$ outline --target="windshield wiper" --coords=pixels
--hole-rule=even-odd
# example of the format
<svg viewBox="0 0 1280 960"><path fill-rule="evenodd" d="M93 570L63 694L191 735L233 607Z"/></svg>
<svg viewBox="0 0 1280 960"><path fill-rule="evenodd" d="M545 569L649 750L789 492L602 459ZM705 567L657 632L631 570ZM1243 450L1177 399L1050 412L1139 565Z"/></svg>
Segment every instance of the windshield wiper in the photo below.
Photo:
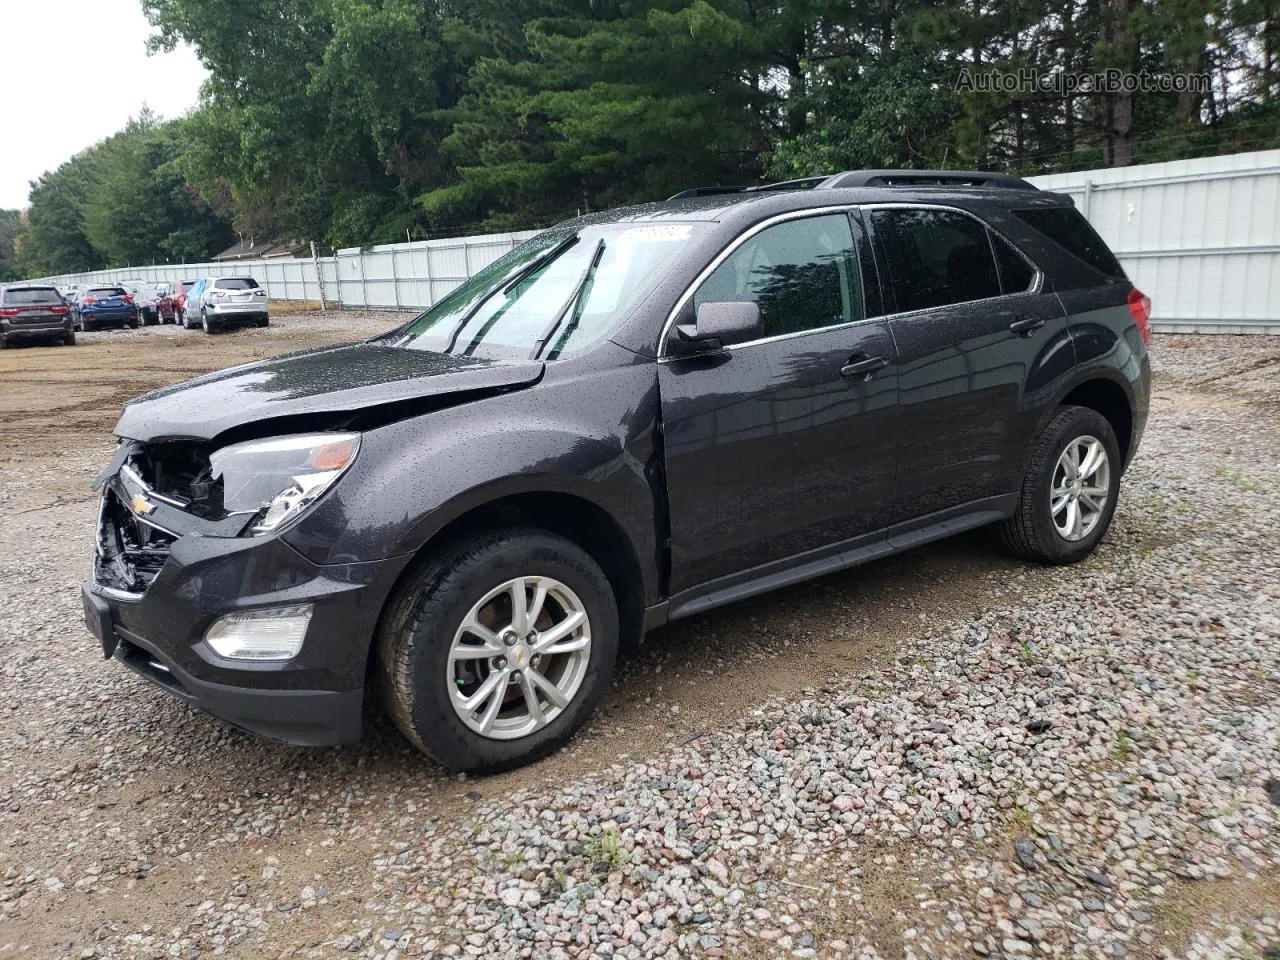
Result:
<svg viewBox="0 0 1280 960"><path fill-rule="evenodd" d="M543 253L536 257L517 272L511 279L504 283L501 289L504 294L509 292L543 266L548 263L579 240L579 235L575 233L565 237Z"/></svg>
<svg viewBox="0 0 1280 960"><path fill-rule="evenodd" d="M567 236L524 266L509 280L500 286L496 286L478 300L458 321L451 332L446 346L442 352L446 354L452 353L461 332L485 304L498 292L507 293L525 279L577 241L580 237L575 233Z"/></svg>
<svg viewBox="0 0 1280 960"><path fill-rule="evenodd" d="M557 312L551 322L535 343L529 356L530 360L537 359L544 348L571 310L575 310L584 291L599 263L605 248L605 242L602 237L598 242L587 266L574 286L566 302ZM576 326L578 317L576 313L572 324Z"/></svg>

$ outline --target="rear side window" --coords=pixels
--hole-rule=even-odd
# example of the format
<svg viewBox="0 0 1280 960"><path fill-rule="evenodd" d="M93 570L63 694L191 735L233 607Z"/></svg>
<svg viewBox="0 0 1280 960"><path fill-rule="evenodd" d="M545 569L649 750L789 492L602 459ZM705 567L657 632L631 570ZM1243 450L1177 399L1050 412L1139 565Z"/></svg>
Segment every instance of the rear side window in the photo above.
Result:
<svg viewBox="0 0 1280 960"><path fill-rule="evenodd" d="M991 239L995 253L1004 292L1008 294L1026 292L1031 286L1035 277L1035 271L1025 258L1018 253L1010 243L992 232Z"/></svg>
<svg viewBox="0 0 1280 960"><path fill-rule="evenodd" d="M3 304L14 306L37 305L59 305L64 301L55 288L26 288L24 289L10 289L5 291L3 297Z"/></svg>
<svg viewBox="0 0 1280 960"><path fill-rule="evenodd" d="M890 283L898 312L907 312L984 299L1001 295L1001 286L986 227L975 219L954 211L922 208L874 209L870 217L887 261Z"/></svg>
<svg viewBox="0 0 1280 960"><path fill-rule="evenodd" d="M703 282L693 297L695 309L705 302L756 302L760 307L764 337L800 332L864 319L862 287L848 219L843 213L787 221L768 228L745 241Z"/></svg>
<svg viewBox="0 0 1280 960"><path fill-rule="evenodd" d="M1114 255L1080 212L1073 207L1045 207L1010 211L1016 216L1073 255L1109 278L1118 279L1124 278L1123 270Z"/></svg>
<svg viewBox="0 0 1280 960"><path fill-rule="evenodd" d="M258 289L258 282L252 278L243 278L235 277L218 279L214 285L215 289L241 290Z"/></svg>

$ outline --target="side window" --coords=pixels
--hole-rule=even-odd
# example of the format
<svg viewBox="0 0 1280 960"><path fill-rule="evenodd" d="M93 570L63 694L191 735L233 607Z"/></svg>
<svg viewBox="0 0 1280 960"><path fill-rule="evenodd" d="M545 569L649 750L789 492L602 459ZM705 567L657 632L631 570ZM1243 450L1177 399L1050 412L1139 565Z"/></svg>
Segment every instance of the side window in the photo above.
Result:
<svg viewBox="0 0 1280 960"><path fill-rule="evenodd" d="M1081 213L1073 207L1042 207L1042 208L1011 211L1018 217L1070 253L1108 278L1122 279L1125 275L1114 255Z"/></svg>
<svg viewBox="0 0 1280 960"><path fill-rule="evenodd" d="M904 312L978 300L1001 295L1000 283L985 226L973 218L954 211L922 208L874 209L871 215L874 230L886 257L890 285L896 299L896 310Z"/></svg>
<svg viewBox="0 0 1280 960"><path fill-rule="evenodd" d="M755 302L760 306L764 337L817 329L864 318L862 286L847 216L842 213L787 221L765 229L742 244L703 282L692 298L695 309L705 302L744 301Z"/></svg>
<svg viewBox="0 0 1280 960"><path fill-rule="evenodd" d="M1026 259L1017 252L1009 242L992 232L991 241L995 251L1004 293L1008 294L1025 292L1030 288L1035 277L1035 272Z"/></svg>

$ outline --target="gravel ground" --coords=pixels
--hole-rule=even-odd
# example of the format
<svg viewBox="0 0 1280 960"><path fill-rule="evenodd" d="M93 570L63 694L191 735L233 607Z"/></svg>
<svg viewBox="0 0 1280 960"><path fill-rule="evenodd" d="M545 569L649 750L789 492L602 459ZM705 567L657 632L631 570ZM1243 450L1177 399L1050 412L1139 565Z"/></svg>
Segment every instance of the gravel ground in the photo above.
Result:
<svg viewBox="0 0 1280 960"><path fill-rule="evenodd" d="M114 665L101 664L79 622L75 582L84 565L94 502L78 488L105 455L106 438L71 435L20 480L7 467L0 487L0 867L0 956L145 957L247 956L712 957L1280 957L1280 597L1280 339L1157 337L1153 417L1108 539L1093 559L1055 572L1013 564L975 535L665 629L627 664L597 720L564 752L522 772L476 781L452 779L411 753L378 715L360 746L311 752L261 742L184 708Z"/></svg>

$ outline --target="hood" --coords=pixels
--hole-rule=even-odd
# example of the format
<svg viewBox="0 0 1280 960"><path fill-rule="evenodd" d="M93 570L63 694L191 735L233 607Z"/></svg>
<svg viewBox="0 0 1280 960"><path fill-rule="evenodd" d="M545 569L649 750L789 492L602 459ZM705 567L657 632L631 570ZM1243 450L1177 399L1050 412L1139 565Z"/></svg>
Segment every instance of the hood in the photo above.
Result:
<svg viewBox="0 0 1280 960"><path fill-rule="evenodd" d="M442 399L457 394L485 395L530 385L539 380L545 364L536 362L514 364L364 343L309 350L246 364L202 376L143 395L125 404L115 430L116 436L145 442L173 438L211 439L231 429L270 420L329 414L356 414L390 405Z"/></svg>

